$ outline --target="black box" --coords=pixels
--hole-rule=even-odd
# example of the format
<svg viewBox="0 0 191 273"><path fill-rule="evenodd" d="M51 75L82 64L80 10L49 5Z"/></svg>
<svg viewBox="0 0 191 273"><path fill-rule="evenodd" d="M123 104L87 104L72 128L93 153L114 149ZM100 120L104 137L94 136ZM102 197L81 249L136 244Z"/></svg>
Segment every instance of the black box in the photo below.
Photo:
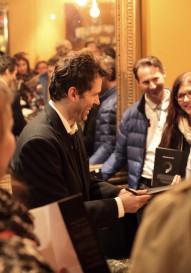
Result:
<svg viewBox="0 0 191 273"><path fill-rule="evenodd" d="M187 157L185 152L183 151L173 149L163 148L156 148L155 159L154 166L152 183L152 187L158 187L167 185L171 184L173 179L175 175L179 175L182 177L186 176L185 175L185 171L187 162Z"/></svg>

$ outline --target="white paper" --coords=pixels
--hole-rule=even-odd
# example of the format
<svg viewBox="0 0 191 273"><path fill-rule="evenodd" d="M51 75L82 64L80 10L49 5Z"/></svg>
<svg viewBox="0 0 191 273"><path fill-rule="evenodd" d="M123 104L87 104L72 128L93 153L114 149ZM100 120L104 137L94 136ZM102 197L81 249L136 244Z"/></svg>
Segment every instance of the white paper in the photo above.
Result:
<svg viewBox="0 0 191 273"><path fill-rule="evenodd" d="M83 273L82 269L73 246L65 224L58 206L56 202L51 204L38 208L30 210L31 213L34 217L35 233L39 239L41 244L39 249L47 261L52 267L56 272L64 272L64 269L66 269L68 273Z"/></svg>

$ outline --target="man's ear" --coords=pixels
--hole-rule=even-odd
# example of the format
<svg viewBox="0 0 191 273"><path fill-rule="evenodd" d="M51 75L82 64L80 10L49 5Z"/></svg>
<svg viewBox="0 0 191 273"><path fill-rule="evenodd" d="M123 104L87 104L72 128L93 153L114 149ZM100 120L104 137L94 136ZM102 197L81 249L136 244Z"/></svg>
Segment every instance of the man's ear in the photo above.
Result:
<svg viewBox="0 0 191 273"><path fill-rule="evenodd" d="M5 70L5 75L8 76L10 75L10 72L8 68Z"/></svg>
<svg viewBox="0 0 191 273"><path fill-rule="evenodd" d="M165 79L166 76L166 70L164 68L163 75Z"/></svg>
<svg viewBox="0 0 191 273"><path fill-rule="evenodd" d="M68 96L74 103L79 97L78 92L76 88L74 87L70 87L68 90Z"/></svg>

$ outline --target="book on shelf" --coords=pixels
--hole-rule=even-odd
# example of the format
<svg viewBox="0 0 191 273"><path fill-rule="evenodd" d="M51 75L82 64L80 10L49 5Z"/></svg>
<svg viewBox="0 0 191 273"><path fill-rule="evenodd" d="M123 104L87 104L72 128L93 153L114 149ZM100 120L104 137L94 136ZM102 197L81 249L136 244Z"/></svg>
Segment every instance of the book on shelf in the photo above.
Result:
<svg viewBox="0 0 191 273"><path fill-rule="evenodd" d="M175 175L179 175L182 177L186 176L185 175L185 171L187 162L187 157L184 151L177 150L173 149L164 148L158 147L160 148L156 148L155 158L153 174L152 183L151 182L152 187L157 187L166 186L171 184Z"/></svg>
<svg viewBox="0 0 191 273"><path fill-rule="evenodd" d="M39 249L45 258L56 272L66 272L65 271L73 273L95 273L99 272L106 273L110 273L107 263L100 246L97 241L95 233L90 221L89 220L87 212L83 202L82 196L79 194L64 199L60 201L34 209L30 210L34 218L35 232L41 243Z"/></svg>

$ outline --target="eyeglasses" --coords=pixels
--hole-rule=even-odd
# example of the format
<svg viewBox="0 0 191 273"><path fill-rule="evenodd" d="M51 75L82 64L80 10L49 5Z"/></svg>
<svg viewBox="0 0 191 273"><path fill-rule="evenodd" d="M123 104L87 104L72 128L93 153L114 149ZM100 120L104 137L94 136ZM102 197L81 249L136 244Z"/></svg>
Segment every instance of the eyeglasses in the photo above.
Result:
<svg viewBox="0 0 191 273"><path fill-rule="evenodd" d="M178 102L180 102L184 101L185 97L185 94L189 100L190 98L191 100L191 90L190 90L185 93L178 94L176 98Z"/></svg>

